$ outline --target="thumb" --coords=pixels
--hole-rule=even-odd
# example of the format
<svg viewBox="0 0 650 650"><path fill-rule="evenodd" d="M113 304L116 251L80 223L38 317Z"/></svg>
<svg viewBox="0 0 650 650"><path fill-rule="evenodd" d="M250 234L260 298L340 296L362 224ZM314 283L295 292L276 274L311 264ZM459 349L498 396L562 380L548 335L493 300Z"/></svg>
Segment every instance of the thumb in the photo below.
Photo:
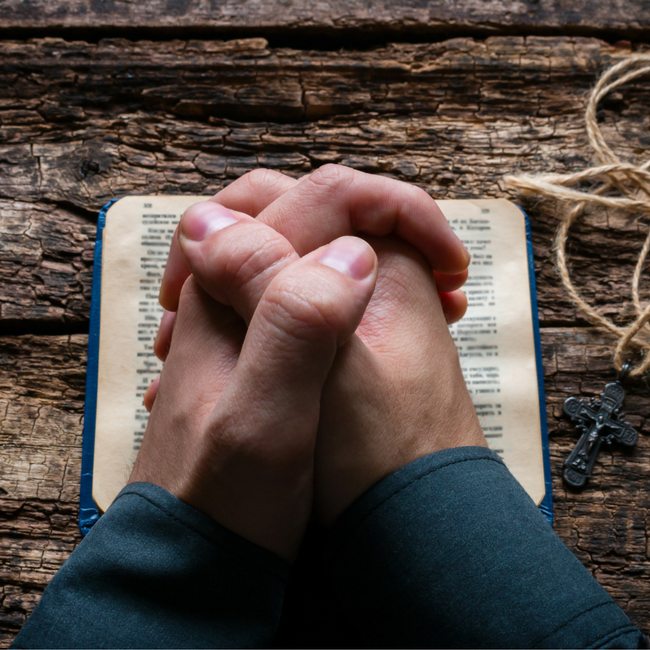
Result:
<svg viewBox="0 0 650 650"><path fill-rule="evenodd" d="M226 421L229 440L240 450L236 467L239 479L245 478L248 493L257 496L247 501L246 521L240 521L242 509L234 504L222 503L217 507L234 510L218 514L217 520L233 521L233 529L284 556L291 557L296 551L311 510L313 487L313 458L322 389L338 348L354 334L372 294L377 276L377 257L368 243L355 237L343 237L285 267L268 284L255 310L235 369L212 414L212 426L215 431L222 430Z"/></svg>
<svg viewBox="0 0 650 650"><path fill-rule="evenodd" d="M291 264L275 276L266 288L253 314L239 360L228 387L233 399L243 391L256 395L256 407L270 426L304 420L305 415L315 415L314 426L317 421L321 390L333 361L338 347L350 339L359 324L374 289L377 275L377 258L371 246L361 239L354 237L342 237Z"/></svg>

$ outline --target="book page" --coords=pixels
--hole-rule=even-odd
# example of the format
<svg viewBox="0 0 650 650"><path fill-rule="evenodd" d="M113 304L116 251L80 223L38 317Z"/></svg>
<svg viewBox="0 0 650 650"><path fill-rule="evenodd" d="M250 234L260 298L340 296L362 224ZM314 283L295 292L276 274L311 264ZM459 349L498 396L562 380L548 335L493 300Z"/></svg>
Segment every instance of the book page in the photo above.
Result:
<svg viewBox="0 0 650 650"><path fill-rule="evenodd" d="M101 307L97 408L93 473L93 498L100 509L104 512L127 482L148 421L148 414L143 404L144 393L161 370L162 364L153 354L153 346L163 311L158 302L158 294L174 230L183 212L191 205L206 198L197 196L123 197L108 210L103 236Z"/></svg>
<svg viewBox="0 0 650 650"><path fill-rule="evenodd" d="M468 298L468 309L464 318L449 328L459 352L461 365L466 382L490 448L499 454L510 470L537 504L541 503L545 493L540 413L524 214L517 206L507 200L480 200L442 201L436 202L472 255L468 279L463 288Z"/></svg>
<svg viewBox="0 0 650 650"><path fill-rule="evenodd" d="M473 255L469 278L464 288L470 302L466 317L450 329L458 347L465 378L489 443L538 504L545 495L540 424L524 218L520 210L509 201L485 200L477 201L439 201L440 208ZM208 197L191 196L125 197L109 208L103 235L101 317L97 407L92 497L103 512L126 484L146 427L148 414L142 402L145 391L163 367L152 351L163 309L158 305L158 293L174 228L187 207Z"/></svg>

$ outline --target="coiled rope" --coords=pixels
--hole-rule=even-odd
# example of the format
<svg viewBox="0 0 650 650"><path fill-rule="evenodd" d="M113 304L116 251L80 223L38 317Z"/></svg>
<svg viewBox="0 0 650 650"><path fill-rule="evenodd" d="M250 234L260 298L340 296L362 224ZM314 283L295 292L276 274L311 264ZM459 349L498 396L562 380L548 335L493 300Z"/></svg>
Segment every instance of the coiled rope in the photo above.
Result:
<svg viewBox="0 0 650 650"><path fill-rule="evenodd" d="M642 353L642 360L630 368L629 376L640 376L647 372L650 365L650 340L644 340L637 336L650 317L650 302L646 307L641 306L638 290L641 272L650 247L650 229L639 256L632 279L632 298L636 314L635 320L628 327L620 327L599 313L580 296L571 279L567 266L566 243L570 227L583 215L587 205L592 204L650 215L650 159L639 166L621 161L606 143L597 122L596 109L602 98L619 86L650 72L650 54L637 54L624 59L606 71L601 77L592 91L588 101L585 116L586 128L590 144L597 154L600 164L582 171L569 174L551 174L506 176L503 181L524 193L533 193L556 199L569 201L577 203L565 216L558 227L555 239L556 264L563 284L573 302L585 315L590 322L603 327L618 338L614 356L614 367L621 373L629 347L634 347ZM601 185L588 193L571 187L584 181L601 181ZM613 190L619 191L617 196L608 195Z"/></svg>

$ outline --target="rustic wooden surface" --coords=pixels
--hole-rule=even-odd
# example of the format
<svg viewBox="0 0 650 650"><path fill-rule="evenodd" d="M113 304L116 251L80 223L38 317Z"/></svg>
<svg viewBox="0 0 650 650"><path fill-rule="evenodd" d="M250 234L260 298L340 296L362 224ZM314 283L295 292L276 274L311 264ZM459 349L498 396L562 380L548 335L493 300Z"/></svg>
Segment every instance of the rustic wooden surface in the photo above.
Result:
<svg viewBox="0 0 650 650"><path fill-rule="evenodd" d="M630 53L627 44L613 46L595 38L508 36L477 40L465 37L433 43L393 43L357 50L302 50L271 46L265 39L132 41L117 39L88 42L49 38L20 41L3 40L0 46L0 485L0 644L8 644L36 603L45 585L81 538L76 525L88 318L95 219L98 208L110 198L129 193L209 193L257 166L271 167L296 176L331 161L416 183L438 197L510 196L501 179L503 174L527 170L565 171L580 169L592 160L581 120L585 96L604 67ZM562 401L569 395L595 396L612 377L612 341L582 320L560 290L551 257L552 237L561 208L551 203L526 200L533 230L554 482L555 529L641 628L650 631L650 544L648 537L650 449L650 389L644 381L631 385L626 407L628 419L643 432L633 454L602 451L589 488L581 493L566 491L561 481L561 464L577 438L560 416ZM571 235L569 246L575 279L586 297L623 324L630 314L628 282L648 226L622 214L591 214ZM604 101L599 118L606 138L626 159L641 159L650 144L649 85L642 79ZM643 283L642 298L650 299L650 283ZM83 6L71 1L60 7Z"/></svg>
<svg viewBox="0 0 650 650"><path fill-rule="evenodd" d="M520 34L557 33L577 35L614 35L635 38L647 37L650 26L650 7L645 0L574 0L570 3L545 0L455 0L451 2L444 0L331 0L327 2L272 0L264 2L242 2L238 0L149 0L145 2L121 2L114 0L56 0L0 0L0 29L30 31L37 29L102 32L117 28L133 34L148 29L157 34L210 32L211 36L240 29L272 36L348 35L357 40L376 35L399 37L406 35L449 36L461 33L488 34L516 33Z"/></svg>

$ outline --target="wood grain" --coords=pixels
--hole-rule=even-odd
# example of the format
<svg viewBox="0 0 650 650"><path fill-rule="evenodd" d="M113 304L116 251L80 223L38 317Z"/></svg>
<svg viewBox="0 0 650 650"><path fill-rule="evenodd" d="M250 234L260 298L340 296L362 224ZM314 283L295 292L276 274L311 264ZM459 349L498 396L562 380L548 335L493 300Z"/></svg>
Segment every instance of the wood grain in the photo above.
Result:
<svg viewBox="0 0 650 650"><path fill-rule="evenodd" d="M21 328L29 328L30 322L42 327L63 328L81 323L88 324L95 231L95 224L66 210L48 204L0 200L0 322L13 331L20 332Z"/></svg>
<svg viewBox="0 0 650 650"><path fill-rule="evenodd" d="M37 602L46 585L81 539L77 521L81 450L82 419L84 399L86 336L15 337L0 338L0 600L0 645L7 646Z"/></svg>
<svg viewBox="0 0 650 650"><path fill-rule="evenodd" d="M602 31L635 38L647 33L650 23L650 6L642 0L615 2L611 0L578 0L568 3L533 0L497 0L487 3L480 0L457 0L452 3L441 0L385 0L381 3L370 0L337 0L325 3L314 3L307 0L253 2L239 2L235 0L151 0L145 3L128 3L111 0L59 0L55 3L44 0L0 0L0 29L85 29L99 32L119 28L133 31L145 28L185 33L189 30L221 33L246 30L267 33L297 31L303 35L353 32L359 40L374 32L389 33L393 38L408 34L423 35L456 34L470 31L482 33L506 32L531 33L553 30L560 34L572 30L582 35Z"/></svg>
<svg viewBox="0 0 650 650"><path fill-rule="evenodd" d="M588 165L593 157L584 133L582 113L585 95L604 67L628 53L592 39L542 38L490 38L483 42L462 38L431 45L394 45L365 52L324 53L269 49L266 41L134 43L108 40L95 44L48 39L28 43L5 42L0 52L0 83L6 88L0 111L0 319L4 331L43 331L43 326L58 332L71 323L81 326L88 320L94 214L112 197L135 193L212 193L251 169L264 165L297 177L324 163L334 162L418 184L436 197L510 196L500 178L515 171L572 171ZM574 272L586 298L623 323L629 317L629 274L646 230L639 222L617 214L594 214L576 228L569 247ZM585 325L558 287L550 252L559 206L524 202L533 222L539 277L540 316L543 325ZM600 117L606 138L624 158L636 159L649 143L648 88L639 83L603 101ZM247 123L223 117L245 116Z"/></svg>
<svg viewBox="0 0 650 650"><path fill-rule="evenodd" d="M402 44L337 52L273 48L263 38L233 41L66 41L57 38L0 42L0 334L0 519L1 576L0 644L10 642L56 569L80 539L76 523L86 338L82 333L88 322L95 214L108 199L132 193L212 193L251 169L264 165L297 176L330 161L418 184L437 197L454 198L511 196L501 181L504 174L520 170L568 171L580 169L593 160L581 122L585 96L604 67L630 52L589 38L494 37L483 40L461 38L430 44ZM533 230L554 476L556 531L641 627L650 630L647 469L650 465L649 389L645 383L632 384L626 407L629 420L644 433L630 457L617 449L601 453L590 488L582 493L566 491L560 480L561 463L577 439L560 418L562 401L569 395L596 396L611 379L611 340L586 325L559 287L550 252L561 205L525 199ZM574 228L568 245L574 275L586 298L623 324L630 316L628 282L648 226L628 216L613 212L592 214ZM605 136L624 159L640 160L649 146L648 85L641 81L606 99L598 116ZM650 299L649 283L642 281L642 299Z"/></svg>

